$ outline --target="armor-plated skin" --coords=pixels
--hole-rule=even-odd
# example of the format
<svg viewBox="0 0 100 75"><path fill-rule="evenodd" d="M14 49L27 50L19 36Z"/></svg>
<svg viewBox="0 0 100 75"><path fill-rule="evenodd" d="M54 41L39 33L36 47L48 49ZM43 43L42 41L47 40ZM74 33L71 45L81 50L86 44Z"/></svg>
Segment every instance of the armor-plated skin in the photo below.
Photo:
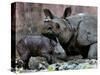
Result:
<svg viewBox="0 0 100 75"><path fill-rule="evenodd" d="M66 58L66 54L64 49L62 48L60 44L58 45L55 41L51 40L46 37L38 35L33 35L35 36L27 36L21 39L17 44L17 50L19 54L22 61L23 61L23 65L25 69L28 69L28 65L29 59L31 56L36 57L37 56L44 57L48 60L47 61L49 64L54 63L53 60L54 57L63 59ZM60 47L61 51L59 49Z"/></svg>
<svg viewBox="0 0 100 75"><path fill-rule="evenodd" d="M71 7L67 7L69 8L66 8L64 13L62 17L60 18L53 15L49 9L44 9L44 13L46 18L45 17L44 26L45 26L43 31L42 32L43 35L51 34L48 36L53 35L55 36L53 37L57 36L60 42L60 43L65 50L67 55L70 53L72 54L76 54L74 53L75 51L77 55L78 54L80 54L84 57L82 58L86 58L93 59L91 58L96 59L97 59L97 16L88 14L82 13L76 15L70 16L71 14Z"/></svg>

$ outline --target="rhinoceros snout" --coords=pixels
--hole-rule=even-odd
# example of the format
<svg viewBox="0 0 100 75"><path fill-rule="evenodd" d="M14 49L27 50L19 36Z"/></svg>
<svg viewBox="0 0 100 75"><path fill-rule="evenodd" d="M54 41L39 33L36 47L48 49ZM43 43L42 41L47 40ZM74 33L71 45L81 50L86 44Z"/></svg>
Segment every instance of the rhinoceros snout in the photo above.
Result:
<svg viewBox="0 0 100 75"><path fill-rule="evenodd" d="M66 59L67 57L68 56L64 53L57 53L57 57L60 59Z"/></svg>

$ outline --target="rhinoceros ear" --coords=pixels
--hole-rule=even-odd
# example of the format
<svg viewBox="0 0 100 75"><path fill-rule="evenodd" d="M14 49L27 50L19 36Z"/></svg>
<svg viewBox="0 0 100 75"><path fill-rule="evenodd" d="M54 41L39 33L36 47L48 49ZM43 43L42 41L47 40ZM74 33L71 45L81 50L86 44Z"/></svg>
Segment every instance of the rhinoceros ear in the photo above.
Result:
<svg viewBox="0 0 100 75"><path fill-rule="evenodd" d="M53 19L54 17L50 10L48 9L43 9L44 13L47 19L48 18Z"/></svg>
<svg viewBox="0 0 100 75"><path fill-rule="evenodd" d="M67 17L71 15L72 9L71 11L71 7L67 7L65 10L62 18L66 19Z"/></svg>

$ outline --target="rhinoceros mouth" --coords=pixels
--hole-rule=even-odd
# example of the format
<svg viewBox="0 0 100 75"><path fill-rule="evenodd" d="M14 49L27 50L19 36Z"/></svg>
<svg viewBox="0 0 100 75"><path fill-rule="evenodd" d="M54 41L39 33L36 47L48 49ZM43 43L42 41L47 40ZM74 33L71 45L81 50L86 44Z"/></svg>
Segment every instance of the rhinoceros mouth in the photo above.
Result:
<svg viewBox="0 0 100 75"><path fill-rule="evenodd" d="M54 32L50 30L46 30L41 33L42 35L51 39L56 39L56 37L59 37L57 36L59 35Z"/></svg>
<svg viewBox="0 0 100 75"><path fill-rule="evenodd" d="M49 38L50 39L52 39L56 41L56 36L61 42L65 42L65 41L59 32L58 34L52 31L47 30L49 31L45 31L41 33L42 35Z"/></svg>

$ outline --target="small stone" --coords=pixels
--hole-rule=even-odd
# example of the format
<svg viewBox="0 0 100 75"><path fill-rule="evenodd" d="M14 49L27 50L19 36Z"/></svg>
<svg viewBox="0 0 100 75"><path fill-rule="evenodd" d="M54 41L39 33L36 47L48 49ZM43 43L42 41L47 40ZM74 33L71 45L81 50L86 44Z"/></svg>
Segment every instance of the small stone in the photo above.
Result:
<svg viewBox="0 0 100 75"><path fill-rule="evenodd" d="M48 71L55 71L55 66L51 65L49 66L48 67Z"/></svg>
<svg viewBox="0 0 100 75"><path fill-rule="evenodd" d="M39 64L39 65L38 69L41 70L45 70L46 68L43 64Z"/></svg>
<svg viewBox="0 0 100 75"><path fill-rule="evenodd" d="M62 65L61 65L59 68L60 71L65 69L64 68Z"/></svg>
<svg viewBox="0 0 100 75"><path fill-rule="evenodd" d="M91 64L97 64L97 61L94 59L93 59L88 63Z"/></svg>
<svg viewBox="0 0 100 75"><path fill-rule="evenodd" d="M67 68L69 69L73 69L77 66L74 64L70 65L69 64Z"/></svg>

